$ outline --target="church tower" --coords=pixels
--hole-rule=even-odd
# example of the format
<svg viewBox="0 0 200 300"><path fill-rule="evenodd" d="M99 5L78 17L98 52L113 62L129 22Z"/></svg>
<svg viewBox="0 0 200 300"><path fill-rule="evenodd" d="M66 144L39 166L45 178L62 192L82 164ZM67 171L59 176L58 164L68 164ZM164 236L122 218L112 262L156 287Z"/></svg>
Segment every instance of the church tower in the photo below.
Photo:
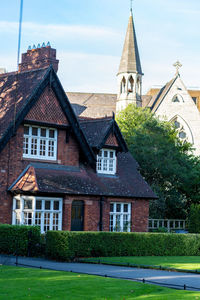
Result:
<svg viewBox="0 0 200 300"><path fill-rule="evenodd" d="M133 103L137 106L142 106L142 97L141 99L142 91L142 74L143 76L140 60L138 47L137 42L135 29L133 19L132 9L131 8L130 15L124 45L117 77L118 83L118 91L116 107L116 113L126 108L128 104Z"/></svg>

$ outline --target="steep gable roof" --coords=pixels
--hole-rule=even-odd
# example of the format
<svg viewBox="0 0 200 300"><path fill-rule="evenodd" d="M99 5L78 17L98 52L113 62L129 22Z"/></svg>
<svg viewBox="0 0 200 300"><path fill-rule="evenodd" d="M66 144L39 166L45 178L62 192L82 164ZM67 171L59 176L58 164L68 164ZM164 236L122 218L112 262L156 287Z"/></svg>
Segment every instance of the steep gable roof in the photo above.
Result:
<svg viewBox="0 0 200 300"><path fill-rule="evenodd" d="M165 97L166 96L173 85L175 81L176 81L179 76L179 74L177 75L164 86L161 88L154 101L151 107L150 107L153 112L155 112L158 108L160 104L161 104Z"/></svg>
<svg viewBox="0 0 200 300"><path fill-rule="evenodd" d="M86 139L86 138L80 127L79 123L63 88L52 66L48 68L29 71L20 73L8 74L0 77L0 85L1 89L0 94L0 141L0 151L4 148L9 139L10 139L38 99L47 86L50 85L58 100L63 111L71 126L75 136L84 154L86 159L90 164L94 165L96 159L92 150Z"/></svg>
<svg viewBox="0 0 200 300"><path fill-rule="evenodd" d="M97 119L93 119L79 118L81 127L86 135L87 139L91 146L100 149L105 145L107 140L111 133L115 136L118 142L118 144L122 151L126 152L128 151L127 146L122 135L116 122L113 118L109 117L104 117L106 118Z"/></svg>

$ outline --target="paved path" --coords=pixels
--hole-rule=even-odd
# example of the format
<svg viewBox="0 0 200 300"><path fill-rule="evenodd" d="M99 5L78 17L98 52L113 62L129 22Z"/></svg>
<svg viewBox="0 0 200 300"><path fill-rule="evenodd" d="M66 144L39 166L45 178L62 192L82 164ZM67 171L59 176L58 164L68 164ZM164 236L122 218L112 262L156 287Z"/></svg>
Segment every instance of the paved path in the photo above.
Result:
<svg viewBox="0 0 200 300"><path fill-rule="evenodd" d="M47 269L57 270L64 271L71 271L77 273L85 273L93 275L105 276L124 279L135 280L141 280L150 281L155 284L164 286L166 284L172 287L183 289L185 284L187 290L195 290L195 288L200 289L200 275L195 274L165 271L145 269L132 268L128 267L116 266L111 266L98 264L68 263L58 262L37 258L33 258L19 257L18 262L21 266L25 265L29 267L41 267ZM15 265L17 259L14 257L0 255L0 264ZM176 287L175 285L178 285L182 287Z"/></svg>

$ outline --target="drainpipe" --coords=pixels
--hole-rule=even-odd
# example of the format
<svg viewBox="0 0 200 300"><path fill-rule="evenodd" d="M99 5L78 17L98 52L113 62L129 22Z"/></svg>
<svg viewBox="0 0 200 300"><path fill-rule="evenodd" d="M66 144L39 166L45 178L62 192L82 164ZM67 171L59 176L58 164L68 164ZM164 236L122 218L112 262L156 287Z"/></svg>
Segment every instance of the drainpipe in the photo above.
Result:
<svg viewBox="0 0 200 300"><path fill-rule="evenodd" d="M100 218L99 227L99 231L103 231L103 203L105 200L104 196L103 198L102 196L100 199Z"/></svg>

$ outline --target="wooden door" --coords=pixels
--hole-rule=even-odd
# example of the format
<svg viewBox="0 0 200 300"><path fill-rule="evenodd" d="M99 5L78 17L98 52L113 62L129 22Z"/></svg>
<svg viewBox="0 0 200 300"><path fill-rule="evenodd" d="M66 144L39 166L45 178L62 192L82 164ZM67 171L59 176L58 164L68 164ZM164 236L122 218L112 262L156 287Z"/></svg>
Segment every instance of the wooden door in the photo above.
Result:
<svg viewBox="0 0 200 300"><path fill-rule="evenodd" d="M84 202L82 201L76 201L76 200L72 202L71 220L71 231L82 231L85 229L83 228L84 222Z"/></svg>

